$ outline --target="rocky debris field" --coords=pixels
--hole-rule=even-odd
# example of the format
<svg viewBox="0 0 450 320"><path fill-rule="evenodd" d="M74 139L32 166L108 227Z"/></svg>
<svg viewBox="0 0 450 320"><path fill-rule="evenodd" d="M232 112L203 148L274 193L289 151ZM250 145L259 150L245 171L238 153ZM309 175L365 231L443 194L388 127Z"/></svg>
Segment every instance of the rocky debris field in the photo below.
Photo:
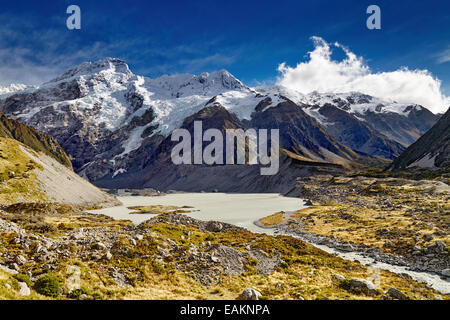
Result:
<svg viewBox="0 0 450 320"><path fill-rule="evenodd" d="M51 299L56 298L88 300L97 299L332 299L380 299L406 297L410 299L448 299L424 285L386 271L380 271L378 278L371 278L370 269L358 263L347 261L326 253L300 240L285 236L274 237L250 232L226 223L200 221L181 214L170 214L157 216L137 226L128 221L117 221L105 216L88 214L70 207L53 204L29 204L19 206L5 207L0 212L0 297L4 299ZM357 286L353 279L362 279L363 285Z"/></svg>
<svg viewBox="0 0 450 320"><path fill-rule="evenodd" d="M396 265L407 266L412 270L434 272L447 279L450 268L450 188L444 180L410 180L398 178L376 178L360 176L345 176L339 177L317 176L301 180L295 192L308 199L310 207L294 212L284 212L262 219L258 223L267 227L276 227L279 232L296 234L309 241L347 252L358 252L377 261Z"/></svg>

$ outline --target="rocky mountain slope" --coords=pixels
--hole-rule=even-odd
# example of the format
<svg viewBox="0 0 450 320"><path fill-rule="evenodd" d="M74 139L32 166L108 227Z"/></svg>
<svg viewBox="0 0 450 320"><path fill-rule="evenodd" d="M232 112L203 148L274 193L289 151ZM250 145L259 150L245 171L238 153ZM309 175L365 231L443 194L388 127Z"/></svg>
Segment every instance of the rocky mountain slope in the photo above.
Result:
<svg viewBox="0 0 450 320"><path fill-rule="evenodd" d="M421 168L450 168L450 108L434 126L419 139L402 153L392 164L391 169L401 169L418 167Z"/></svg>
<svg viewBox="0 0 450 320"><path fill-rule="evenodd" d="M279 86L250 88L224 70L209 74L168 76L152 79L133 74L123 60L107 58L93 63L84 63L67 71L60 76L36 88L25 88L0 97L0 111L42 132L55 137L71 158L74 170L94 183L130 187L136 181L134 177L147 177L150 185L161 179L162 163L148 164L168 153L157 154L163 150L167 150L170 133L184 124L188 118L212 107L221 107L223 111L215 115L234 118L238 128L280 128L282 133L280 147L296 155L312 161L350 166L355 163L366 163L371 156L393 159L437 121L437 117L423 107L384 102L378 99L357 93L343 94L323 94L313 93L306 96ZM244 175L252 175L252 168L248 167ZM140 185L147 183L141 180Z"/></svg>
<svg viewBox="0 0 450 320"><path fill-rule="evenodd" d="M170 136L164 139L148 158L141 165L133 167L128 172L118 175L113 179L106 177L96 181L99 186L111 188L119 188L123 185L134 187L144 186L161 190L175 189L189 191L211 191L216 190L232 192L262 192L270 190L278 192L287 192L295 183L293 176L303 176L308 175L317 170L315 166L319 163L323 165L322 169L337 172L342 172L345 165L349 164L356 159L364 158L338 142L331 136L322 130L313 119L303 113L299 106L291 102L284 102L284 105L263 112L255 117L255 121L263 128L281 128L284 133L280 135L280 144L286 148L280 158L280 171L274 176L261 176L260 171L260 166L238 165L173 165L170 154L176 142L172 142ZM202 121L203 129L217 128L223 132L227 129L245 129L249 125L253 128L259 128L253 122L249 123L240 120L216 101L188 118L180 126L193 134L195 121ZM292 152L303 154L310 162L302 165L297 159L290 156ZM138 148L137 154L150 154L143 148ZM331 164L338 161L341 165ZM309 128L310 132L306 130L301 131L305 128ZM325 158L329 162L322 162ZM303 123L304 128L299 125Z"/></svg>
<svg viewBox="0 0 450 320"><path fill-rule="evenodd" d="M84 206L93 207L117 203L114 198L98 189L87 181L78 176L72 169L69 158L59 145L56 140L5 116L1 113L0 118L0 204L4 205L22 202L43 202L51 201L78 206Z"/></svg>

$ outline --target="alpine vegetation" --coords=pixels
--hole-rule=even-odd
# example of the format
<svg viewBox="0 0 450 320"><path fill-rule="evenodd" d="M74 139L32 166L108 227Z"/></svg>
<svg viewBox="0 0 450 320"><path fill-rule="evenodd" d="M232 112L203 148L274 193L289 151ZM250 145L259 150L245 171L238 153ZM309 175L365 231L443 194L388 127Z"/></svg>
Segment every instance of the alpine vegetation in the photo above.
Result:
<svg viewBox="0 0 450 320"><path fill-rule="evenodd" d="M244 131L243 129L225 129L225 138L221 130L213 128L208 129L203 133L203 128L202 121L194 121L194 141L192 147L192 140L191 133L186 129L175 129L172 133L171 140L180 142L173 147L171 154L172 161L175 165L186 164L190 164L199 165L203 164L210 165L224 165L243 164L254 165L258 164L269 167L262 167L260 170L261 175L274 175L278 173L279 167L279 129L270 129L270 155L268 154L269 140L267 129L248 129ZM203 148L203 142L211 142ZM224 153L224 144L226 153Z"/></svg>

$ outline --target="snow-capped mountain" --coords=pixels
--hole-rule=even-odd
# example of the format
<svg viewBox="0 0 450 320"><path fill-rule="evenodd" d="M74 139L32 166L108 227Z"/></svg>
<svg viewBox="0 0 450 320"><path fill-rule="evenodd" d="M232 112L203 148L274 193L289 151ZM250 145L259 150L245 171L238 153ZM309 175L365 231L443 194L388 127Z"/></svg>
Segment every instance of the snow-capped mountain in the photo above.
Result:
<svg viewBox="0 0 450 320"><path fill-rule="evenodd" d="M344 111L355 118L364 122L383 135L399 143L405 148L415 141L434 125L439 118L439 115L435 115L424 107L416 104L404 104L393 101L387 101L374 97L356 92L344 93L328 93L322 94L314 92L303 98L302 102L308 105L306 112L312 116L315 116L325 127L330 128L336 125L336 120L331 109L336 108ZM355 145L349 145L352 147L358 149Z"/></svg>
<svg viewBox="0 0 450 320"><path fill-rule="evenodd" d="M0 101L0 109L17 119L55 137L73 158L75 169L80 170L97 158L114 163L141 146L144 139L151 136L165 136L180 125L186 117L200 110L214 96L227 92L229 98L255 95L255 93L226 71L220 71L209 74L205 73L198 76L191 75L165 76L155 79L151 79L135 75L130 70L125 62L119 59L108 58L92 63L84 63L67 71L60 76L32 90L19 91Z"/></svg>
<svg viewBox="0 0 450 320"><path fill-rule="evenodd" d="M65 72L56 78L37 87L24 87L0 97L0 111L38 130L55 137L71 158L75 170L92 181L117 178L144 169L153 157L158 154L172 131L184 124L187 119L209 108L220 108L224 112L214 113L223 117L234 116L238 126L260 128L267 127L284 129L286 133L281 135L282 148L313 160L345 164L357 160L360 156L350 148L365 154L392 158L396 156L419 135L434 124L434 114L419 106L406 106L383 102L378 99L358 93L342 94L315 94L305 95L279 86L249 88L225 70L197 75L184 74L153 79L133 74L126 63L120 59L108 58L93 63L84 63ZM405 129L399 133L391 134L400 127ZM425 114L425 121L415 121Z"/></svg>

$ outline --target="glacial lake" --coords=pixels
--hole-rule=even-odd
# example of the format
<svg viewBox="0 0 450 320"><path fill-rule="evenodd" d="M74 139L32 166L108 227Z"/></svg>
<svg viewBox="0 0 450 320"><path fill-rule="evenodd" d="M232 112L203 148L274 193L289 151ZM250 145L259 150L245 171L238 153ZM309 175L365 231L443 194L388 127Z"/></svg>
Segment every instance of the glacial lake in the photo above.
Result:
<svg viewBox="0 0 450 320"><path fill-rule="evenodd" d="M87 211L91 213L107 215L115 219L120 219L131 220L134 224L138 224L155 216L154 214L130 214L133 210L126 208L132 206L165 205L181 206L190 206L195 207L191 210L199 210L190 213L186 213L187 216L205 221L213 220L233 224L237 226L243 227L253 232L264 233L273 233L272 229L266 229L256 226L253 222L259 219L280 211L292 211L304 208L302 199L289 197L284 197L278 194L269 193L247 194L207 193L179 193L160 196L129 196L117 197L124 205L115 207L97 210Z"/></svg>

